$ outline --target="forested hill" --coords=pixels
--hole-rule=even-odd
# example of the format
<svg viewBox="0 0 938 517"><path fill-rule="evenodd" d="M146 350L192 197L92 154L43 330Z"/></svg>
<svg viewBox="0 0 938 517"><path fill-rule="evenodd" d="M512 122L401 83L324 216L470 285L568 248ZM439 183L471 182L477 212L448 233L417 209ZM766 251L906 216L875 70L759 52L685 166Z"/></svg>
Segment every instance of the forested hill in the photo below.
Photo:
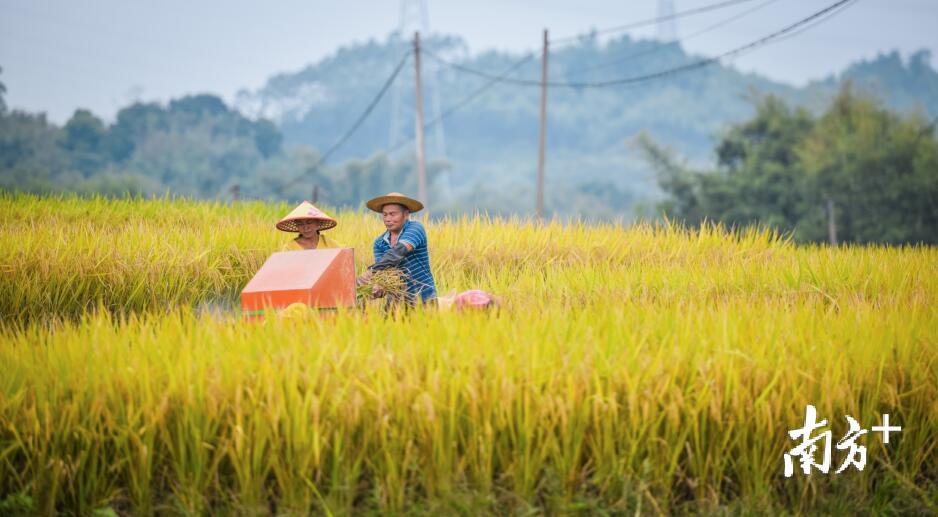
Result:
<svg viewBox="0 0 938 517"><path fill-rule="evenodd" d="M896 52L858 63L837 75L801 89L735 70L732 66L716 65L633 85L604 88L552 88L549 94L548 175L553 182L607 181L638 196L653 194L654 186L627 140L642 131L695 162L711 161L714 139L728 126L753 115L752 95L774 93L791 102L821 111L844 79L854 80L858 89L878 94L891 107L908 110L923 106L930 114L938 114L938 75L923 51L904 61ZM237 105L242 111L267 116L279 124L286 141L327 148L352 124L411 45L394 34L382 42L375 41L343 47L334 54L298 72L276 75L260 90L240 93ZM528 191L536 160L539 88L498 83L444 121L446 158L453 164L452 183L457 187L499 180L509 190ZM693 63L706 57L687 53L677 44L623 37L605 43L589 37L551 50L549 69L552 82L594 82L645 75ZM395 88L400 88L400 138L413 135L413 66L408 62L395 85L352 139L336 155L337 162L349 157L367 157L390 147ZM424 56L426 119L433 119L435 96L443 113L487 83L487 79L456 70ZM493 51L470 55L459 37L437 36L427 39L425 47L448 61L474 69L499 75L525 56ZM539 58L533 57L510 76L536 80L539 76ZM427 152L432 156L440 152L433 129L428 132Z"/></svg>
<svg viewBox="0 0 938 517"><path fill-rule="evenodd" d="M412 143L389 155L386 150L414 136L413 62L405 62L397 79L355 134L323 164L319 158L351 127L410 48L410 43L393 35L385 40L350 45L298 72L278 74L258 91L240 93L234 107L209 93L189 96L166 103L136 103L120 110L115 121L108 123L80 108L63 127L49 122L42 113L27 113L4 106L4 86L0 75L0 191L132 193L147 194L169 192L204 198L229 199L235 197L298 200L315 196L326 206L357 206L376 193L392 190L416 192ZM869 92L883 100L887 109L932 117L938 114L938 76L925 51L903 59L895 52L855 64L838 74L799 89L718 64L652 81L608 88L551 88L549 94L545 201L547 215L611 218L651 213L664 194L639 142L652 141L687 161L690 168L708 169L715 165L717 145L730 130L751 123L761 99L772 93L790 106L803 106L818 115L827 111L844 81L851 80L857 93ZM538 79L540 57L491 51L471 55L460 38L437 36L425 40L424 66L426 121L461 106L427 134L429 193L436 214L482 210L494 213L529 214L533 212L537 157L539 86L498 83L479 93L489 81L442 64L432 56L472 69L497 74L513 68L511 78ZM589 38L551 49L549 69L552 81L582 83L641 76L697 62L705 57L688 55L677 45L624 37L603 44ZM393 107L398 106L396 137L392 129Z"/></svg>
<svg viewBox="0 0 938 517"><path fill-rule="evenodd" d="M848 80L860 90L873 95L882 100L889 106L900 111L910 111L921 110L931 117L938 115L938 74L931 63L931 53L925 50L920 50L905 60L895 51L870 60L863 60L853 64L837 76L831 76L824 80L814 82L799 92L802 99L810 98L821 99L825 104L843 82Z"/></svg>
<svg viewBox="0 0 938 517"><path fill-rule="evenodd" d="M748 117L752 109L745 97L749 89L792 96L798 92L788 86L726 67L716 66L634 85L603 88L551 88L548 105L552 148L593 153L621 143L623 137L646 128L663 139L681 142L693 155L710 147L710 134L726 122ZM359 115L351 106L364 107L411 45L393 35L381 44L374 41L342 48L336 54L298 72L276 75L259 91L241 93L237 104L242 110L277 120L287 140L325 147ZM462 149L479 149L479 145L527 145L536 140L539 104L539 87L498 83L444 121L447 149L457 153ZM687 54L677 45L624 37L602 45L590 39L550 51L550 81L583 83L646 75L700 61L701 57ZM489 81L482 77L454 69L424 56L427 119L432 118L434 98L438 96L442 111L466 98ZM434 54L466 67L498 76L525 56L492 51L469 56L463 41L456 37L433 37L425 44ZM365 156L388 147L395 90L391 91L356 135L337 156ZM404 135L413 134L413 66L409 64L398 78L405 122ZM540 60L534 55L509 76L536 81L540 78Z"/></svg>

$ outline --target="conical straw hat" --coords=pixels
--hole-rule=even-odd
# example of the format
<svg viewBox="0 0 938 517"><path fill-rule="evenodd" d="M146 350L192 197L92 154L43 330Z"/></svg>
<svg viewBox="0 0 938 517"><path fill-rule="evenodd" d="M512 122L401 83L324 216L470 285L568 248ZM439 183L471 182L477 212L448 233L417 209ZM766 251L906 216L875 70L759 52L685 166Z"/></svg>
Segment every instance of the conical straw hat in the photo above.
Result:
<svg viewBox="0 0 938 517"><path fill-rule="evenodd" d="M277 229L287 232L299 232L295 222L299 220L311 219L319 222L319 226L320 231L329 229L336 226L337 222L308 201L304 201L276 224Z"/></svg>
<svg viewBox="0 0 938 517"><path fill-rule="evenodd" d="M373 211L381 213L383 205L392 203L402 205L408 208L409 212L416 212L424 208L423 204L419 201L397 192L391 192L391 193L371 199L366 204L367 207Z"/></svg>

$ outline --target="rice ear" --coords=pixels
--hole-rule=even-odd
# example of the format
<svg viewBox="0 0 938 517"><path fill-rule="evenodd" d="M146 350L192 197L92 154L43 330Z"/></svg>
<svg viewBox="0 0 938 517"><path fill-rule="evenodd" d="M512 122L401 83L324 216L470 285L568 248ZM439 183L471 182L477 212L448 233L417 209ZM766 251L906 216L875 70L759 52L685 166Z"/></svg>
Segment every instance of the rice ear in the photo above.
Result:
<svg viewBox="0 0 938 517"><path fill-rule="evenodd" d="M356 293L359 298L373 298L373 287L377 286L383 291L385 295L398 298L403 298L407 293L407 287L403 272L398 269L382 269L373 272L369 282L362 285L357 288Z"/></svg>

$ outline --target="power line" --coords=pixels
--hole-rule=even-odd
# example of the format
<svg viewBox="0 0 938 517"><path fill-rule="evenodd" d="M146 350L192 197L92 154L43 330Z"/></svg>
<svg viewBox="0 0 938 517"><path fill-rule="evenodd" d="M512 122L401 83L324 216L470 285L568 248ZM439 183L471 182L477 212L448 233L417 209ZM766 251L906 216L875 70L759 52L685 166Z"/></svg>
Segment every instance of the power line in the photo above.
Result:
<svg viewBox="0 0 938 517"><path fill-rule="evenodd" d="M425 124L424 128L429 128L441 122L453 113L464 107L473 101L493 86L525 64L535 57L535 53L529 53L514 63L507 69L497 76L491 79L485 84L469 95L447 108L440 116ZM413 141L413 137L398 143L385 151L386 155L392 153ZM423 53L429 53L424 48Z"/></svg>
<svg viewBox="0 0 938 517"><path fill-rule="evenodd" d="M337 150L341 147L364 122L390 87L394 80L400 72L412 52L408 51L404 55L399 62L380 90L348 131L320 157L315 164L310 167L303 173L298 175L284 184L285 187L293 184L300 180L315 170L324 163Z"/></svg>
<svg viewBox="0 0 938 517"><path fill-rule="evenodd" d="M584 37L588 37L592 35L602 35L617 32L621 32L636 28L653 25L661 22L675 20L683 17L700 14L714 10L723 8L738 4L753 1L751 0L729 0L707 5L663 16L647 19L609 28L558 38L551 41L555 45L578 40Z"/></svg>
<svg viewBox="0 0 938 517"><path fill-rule="evenodd" d="M487 83L460 101L449 107L437 118L425 124L425 128L429 128L445 119L455 112L469 104L493 86L501 82L530 85L532 81L508 79L508 76L533 58L536 54L532 52L527 54L500 74L494 75L469 69L464 70L489 79ZM689 39L710 31L727 24L777 1L778 0L769 0L750 9L744 11L695 33L684 39ZM693 10L676 13L670 17L678 17L736 4L743 2L738 1L724 2ZM444 60L424 47L423 52L439 62L457 69L466 68ZM389 148L385 153L391 153L412 142L414 137L404 140ZM628 27L647 25L661 21L662 17L631 24ZM837 4L849 3L856 0L846 0ZM810 19L815 19L816 15L811 15ZM805 19L797 23L803 25ZM533 82L534 85L540 85L540 82ZM824 12L830 10L825 8ZM785 31L787 28L777 32Z"/></svg>
<svg viewBox="0 0 938 517"><path fill-rule="evenodd" d="M705 59L686 65L663 71L642 76L589 83L568 83L564 86L575 87L595 88L638 83L704 67L718 63L724 59L736 57L770 43L798 29L819 19L825 19L827 14L836 11L840 8L858 0L839 0L831 5L777 31L742 46L732 49L717 56Z"/></svg>
<svg viewBox="0 0 938 517"><path fill-rule="evenodd" d="M796 35L834 16L857 0L840 0L823 9L768 35L716 56L678 67L640 76L597 82L547 82L548 87L597 88L638 83L704 67L728 58L737 56L772 42ZM510 78L511 74L534 57L536 53L528 53L500 74L492 74L447 61L429 50L423 49L424 54L451 68L488 79L487 83L469 95L448 108L438 117L424 125L424 130L441 122L453 113L469 104L494 85L502 83L530 86L540 86L542 81ZM323 164L337 149L343 145L368 117L400 72L412 52L407 52L403 57L378 93L352 127L305 172L285 183L285 186L295 183ZM671 18L694 14L752 0L733 0L678 13L671 16L638 22L617 28L630 28ZM777 0L770 0L753 8L696 33L689 38L726 24ZM410 138L395 145L384 152L391 153L412 142L415 138Z"/></svg>
<svg viewBox="0 0 938 517"><path fill-rule="evenodd" d="M548 86L555 87L580 88L597 88L635 84L709 66L725 59L737 56L767 44L826 15L844 5L858 0L839 0L831 5L777 31L756 40L713 57L704 59L693 63L645 75L595 82L547 82ZM488 73L447 61L430 52L425 52L428 56L454 69L494 80L497 76ZM541 86L540 80L502 78L502 82L526 86Z"/></svg>
<svg viewBox="0 0 938 517"><path fill-rule="evenodd" d="M729 24L754 12L778 1L779 0L768 0L764 2L691 34L685 37L675 40L675 43L680 43L702 35ZM669 47L659 44L645 50L633 53L596 65L580 69L579 72L585 72L604 68L632 60L636 58L659 52Z"/></svg>
<svg viewBox="0 0 938 517"><path fill-rule="evenodd" d="M783 41L797 36L817 26L822 24L853 5L857 2L853 2L849 2L838 7L830 11L826 16L820 17L811 23L805 25L797 30L784 35L775 41Z"/></svg>
<svg viewBox="0 0 938 517"><path fill-rule="evenodd" d="M441 122L457 111L472 102L495 85L535 57L535 53L528 53L502 72L473 92L449 107L436 118L423 125L425 129L433 127ZM285 187L298 181L323 164L330 155L348 139L361 124L390 86L402 68L407 59L412 52L407 52L381 90L353 127L312 166L308 168L306 172L295 177L284 184ZM390 154L414 141L415 136L398 143L386 150L384 154ZM423 53L428 53L427 49L421 48Z"/></svg>
<svg viewBox="0 0 938 517"><path fill-rule="evenodd" d="M556 39L549 41L554 49L578 42L585 38L590 38L597 35L611 33L640 27L653 25L665 21L674 20L688 16L705 13L710 11L748 2L755 0L725 0L725 1L679 12L668 15L642 20L619 26L598 30L585 31L572 35ZM527 51L540 54L540 48L532 48Z"/></svg>

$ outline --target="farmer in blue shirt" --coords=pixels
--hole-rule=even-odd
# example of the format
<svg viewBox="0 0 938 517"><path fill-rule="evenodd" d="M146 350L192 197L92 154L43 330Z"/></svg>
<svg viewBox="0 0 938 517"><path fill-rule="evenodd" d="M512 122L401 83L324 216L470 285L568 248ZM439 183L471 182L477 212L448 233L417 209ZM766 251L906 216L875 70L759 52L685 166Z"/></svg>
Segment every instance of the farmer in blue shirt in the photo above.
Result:
<svg viewBox="0 0 938 517"><path fill-rule="evenodd" d="M359 279L359 283L368 283L374 270L396 268L404 272L407 289L406 301L410 304L435 301L437 297L435 282L430 269L427 237L424 227L420 222L409 220L409 214L423 209L422 203L397 192L393 192L370 200L365 204L371 210L382 214L382 219L387 230L374 241L373 249L375 262Z"/></svg>

